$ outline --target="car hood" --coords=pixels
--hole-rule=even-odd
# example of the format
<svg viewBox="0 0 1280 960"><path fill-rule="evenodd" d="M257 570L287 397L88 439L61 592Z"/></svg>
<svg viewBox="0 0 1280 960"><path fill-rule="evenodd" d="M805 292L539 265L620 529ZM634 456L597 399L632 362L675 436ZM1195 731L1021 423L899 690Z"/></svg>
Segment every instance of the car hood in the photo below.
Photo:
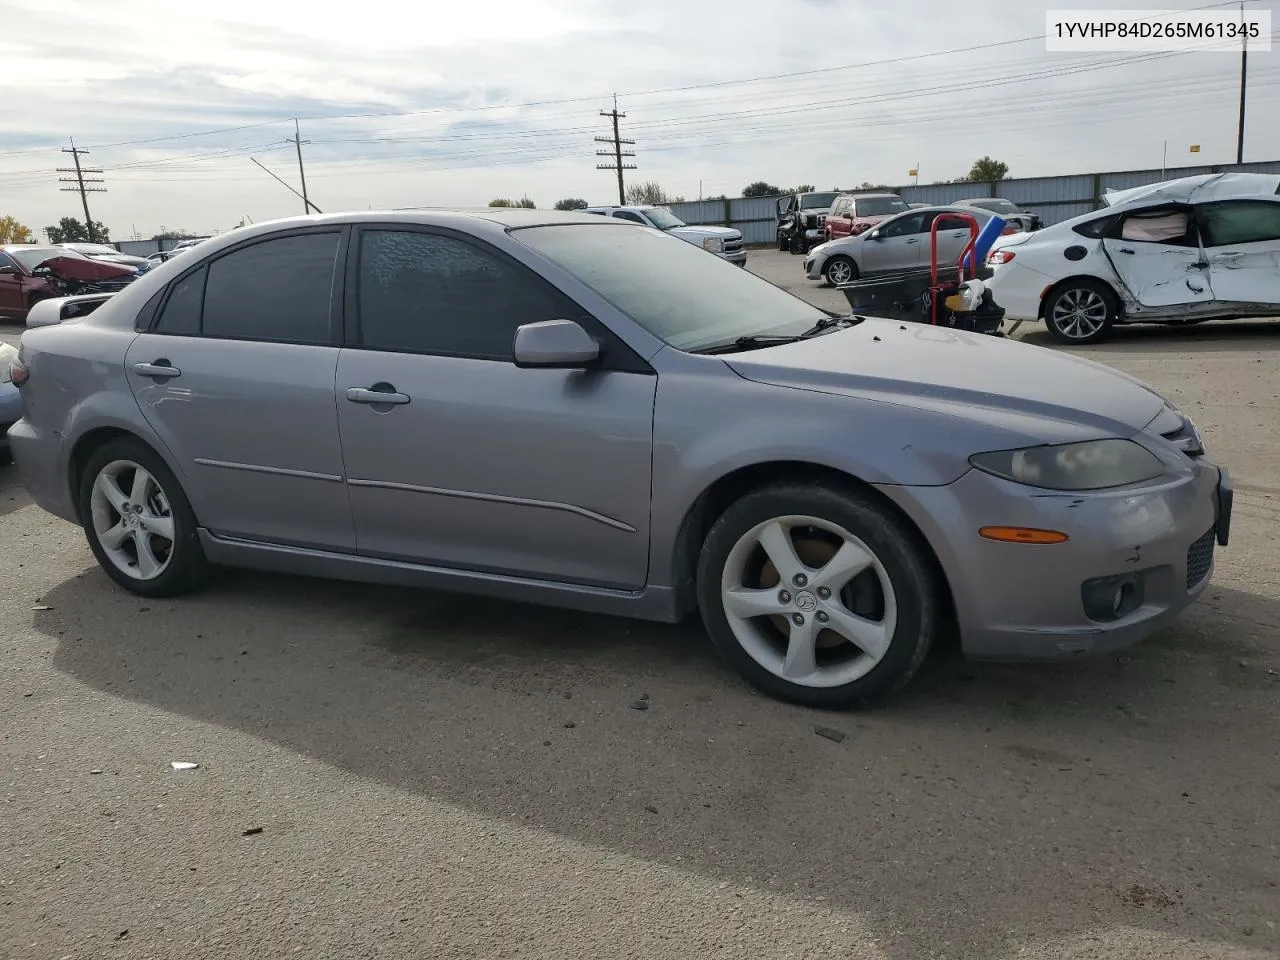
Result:
<svg viewBox="0 0 1280 960"><path fill-rule="evenodd" d="M701 238L739 239L741 235L739 231L731 228L712 226L700 226L688 225L675 228L669 231L677 235Z"/></svg>
<svg viewBox="0 0 1280 960"><path fill-rule="evenodd" d="M1037 442L1054 442L1053 431L1028 433L1029 423L1051 421L1081 427L1098 435L1131 436L1146 427L1162 410L1166 402L1147 385L1112 368L1064 353L1007 339L924 325L868 318L852 328L798 342L722 357L738 375L757 382L927 408L938 412L1011 425Z"/></svg>
<svg viewBox="0 0 1280 960"><path fill-rule="evenodd" d="M36 269L45 269L64 279L88 282L106 280L136 274L136 269L130 266L104 261L66 257L53 257L40 263Z"/></svg>

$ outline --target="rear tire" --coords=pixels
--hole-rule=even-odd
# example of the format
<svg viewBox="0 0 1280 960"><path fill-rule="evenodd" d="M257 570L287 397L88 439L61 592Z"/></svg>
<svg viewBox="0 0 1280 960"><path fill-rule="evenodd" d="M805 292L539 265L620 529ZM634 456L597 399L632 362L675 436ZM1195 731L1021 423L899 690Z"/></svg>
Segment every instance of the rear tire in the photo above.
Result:
<svg viewBox="0 0 1280 960"><path fill-rule="evenodd" d="M110 441L94 452L85 466L79 492L80 515L89 545L101 567L117 584L136 594L148 597L173 596L191 590L208 578L209 566L199 542L196 517L176 477L158 454L137 438L126 437Z"/></svg>
<svg viewBox="0 0 1280 960"><path fill-rule="evenodd" d="M1044 303L1044 321L1051 335L1061 343L1072 345L1086 345L1100 342L1108 338L1119 314L1118 301L1113 291L1102 282L1083 278L1066 282L1049 294Z"/></svg>
<svg viewBox="0 0 1280 960"><path fill-rule="evenodd" d="M887 698L904 687L918 669L938 631L942 607L939 577L917 532L891 511L857 490L790 481L761 488L740 498L715 522L703 545L696 574L700 612L715 647L752 685L781 700L822 708L848 708Z"/></svg>

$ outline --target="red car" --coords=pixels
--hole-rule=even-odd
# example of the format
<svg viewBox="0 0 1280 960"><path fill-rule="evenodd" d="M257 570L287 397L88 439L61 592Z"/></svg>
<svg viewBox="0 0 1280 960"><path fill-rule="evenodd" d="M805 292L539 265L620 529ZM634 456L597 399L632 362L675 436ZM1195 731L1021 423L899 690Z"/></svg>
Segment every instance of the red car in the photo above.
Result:
<svg viewBox="0 0 1280 960"><path fill-rule="evenodd" d="M134 267L90 259L66 247L14 244L0 247L0 317L23 320L34 303L47 298L119 290L136 278L138 272Z"/></svg>
<svg viewBox="0 0 1280 960"><path fill-rule="evenodd" d="M910 205L897 194L847 194L837 197L826 217L824 228L826 241L860 234L886 218L908 210Z"/></svg>

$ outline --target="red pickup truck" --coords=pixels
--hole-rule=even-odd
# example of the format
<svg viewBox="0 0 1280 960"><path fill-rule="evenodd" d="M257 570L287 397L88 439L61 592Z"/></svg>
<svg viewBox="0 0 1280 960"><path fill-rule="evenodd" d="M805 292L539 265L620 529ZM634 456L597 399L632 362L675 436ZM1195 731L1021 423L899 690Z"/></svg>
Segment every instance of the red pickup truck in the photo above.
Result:
<svg viewBox="0 0 1280 960"><path fill-rule="evenodd" d="M875 194L847 194L837 197L826 217L824 231L827 241L860 234L886 218L908 210L910 205L897 194L879 193Z"/></svg>

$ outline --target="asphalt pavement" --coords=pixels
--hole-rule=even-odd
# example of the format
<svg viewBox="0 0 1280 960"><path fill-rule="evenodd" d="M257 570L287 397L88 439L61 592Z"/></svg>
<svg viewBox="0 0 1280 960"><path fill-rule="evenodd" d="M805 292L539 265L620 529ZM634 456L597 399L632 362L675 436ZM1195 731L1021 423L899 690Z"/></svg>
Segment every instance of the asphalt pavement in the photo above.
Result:
<svg viewBox="0 0 1280 960"><path fill-rule="evenodd" d="M1147 380L1190 412L1238 483L1234 529L1207 597L1175 624L1124 656L1060 666L973 665L939 650L902 698L874 712L825 714L775 703L747 689L712 653L696 623L671 627L424 592L233 572L199 595L147 602L118 590L95 566L79 530L32 507L11 467L0 471L0 956L7 960L85 958L751 957L992 960L1111 958L1249 960L1280 955L1280 417L1280 324L1238 323L1179 330L1121 330L1111 343L1077 351ZM800 257L755 251L751 268L822 304L839 304L839 295L800 278ZM1042 329L1024 338L1048 346Z"/></svg>

